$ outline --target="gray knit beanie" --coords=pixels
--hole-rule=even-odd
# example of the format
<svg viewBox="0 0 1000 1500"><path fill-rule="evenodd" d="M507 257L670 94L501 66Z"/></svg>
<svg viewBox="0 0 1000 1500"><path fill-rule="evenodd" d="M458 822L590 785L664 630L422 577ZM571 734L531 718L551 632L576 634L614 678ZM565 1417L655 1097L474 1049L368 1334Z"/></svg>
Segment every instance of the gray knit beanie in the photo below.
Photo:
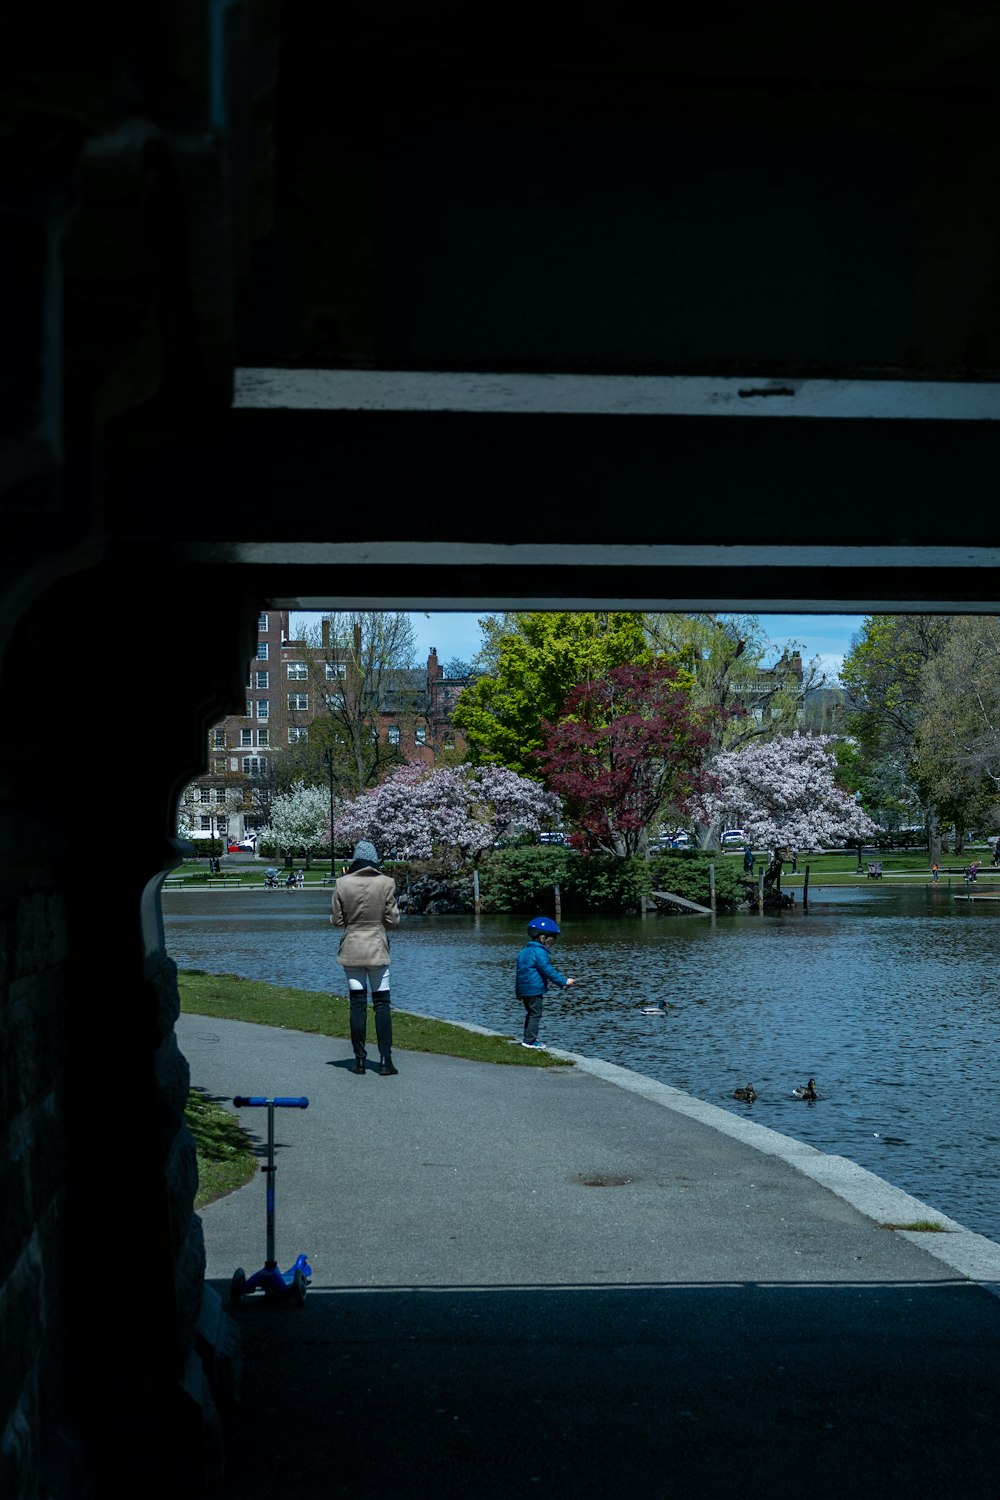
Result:
<svg viewBox="0 0 1000 1500"><path fill-rule="evenodd" d="M363 862L375 865L379 864L378 854L374 845L369 841L360 841L355 846L353 854L353 862Z"/></svg>

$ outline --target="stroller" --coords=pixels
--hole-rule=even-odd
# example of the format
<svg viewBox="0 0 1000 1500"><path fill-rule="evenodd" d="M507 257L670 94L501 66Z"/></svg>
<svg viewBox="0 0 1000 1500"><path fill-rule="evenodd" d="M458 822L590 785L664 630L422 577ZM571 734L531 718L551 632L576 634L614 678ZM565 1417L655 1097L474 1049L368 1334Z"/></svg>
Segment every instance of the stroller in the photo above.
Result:
<svg viewBox="0 0 1000 1500"><path fill-rule="evenodd" d="M279 870L275 867L267 867L265 870L265 886L271 888L277 888L279 883Z"/></svg>

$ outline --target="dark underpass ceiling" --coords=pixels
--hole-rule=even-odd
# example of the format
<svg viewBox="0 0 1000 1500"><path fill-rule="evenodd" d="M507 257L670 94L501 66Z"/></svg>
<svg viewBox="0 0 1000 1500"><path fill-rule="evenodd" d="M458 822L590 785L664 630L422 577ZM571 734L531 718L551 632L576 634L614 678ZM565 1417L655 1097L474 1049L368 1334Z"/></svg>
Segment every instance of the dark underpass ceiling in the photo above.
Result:
<svg viewBox="0 0 1000 1500"><path fill-rule="evenodd" d="M1000 16L986 4L809 7L776 3L647 17L583 4L567 19L547 7L483 13L459 5L335 7L285 0L274 130L274 217L257 238L245 288L238 357L247 370L454 373L479 386L500 375L606 379L606 398L587 410L451 404L243 400L221 421L185 431L163 452L123 442L109 464L107 514L113 555L136 567L154 556L250 570L262 595L295 607L342 602L461 608L625 603L635 607L990 609L997 607L995 485L1000 466L1000 201L998 181ZM768 392L766 412L622 406L614 379L701 377ZM902 417L866 406L863 390L893 384L935 391ZM862 393L856 414L800 413L825 381Z"/></svg>

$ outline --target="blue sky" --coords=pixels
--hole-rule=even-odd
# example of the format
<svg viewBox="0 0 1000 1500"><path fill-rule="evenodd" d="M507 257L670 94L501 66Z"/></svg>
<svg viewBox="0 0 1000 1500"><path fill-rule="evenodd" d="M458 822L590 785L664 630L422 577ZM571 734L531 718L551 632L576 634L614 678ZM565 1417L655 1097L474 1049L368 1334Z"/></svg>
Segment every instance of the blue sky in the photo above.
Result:
<svg viewBox="0 0 1000 1500"><path fill-rule="evenodd" d="M851 648L852 637L861 629L865 617L861 615L827 615L819 614L765 615L757 615L762 628L774 648L773 655L776 660L783 646L790 641L800 643L805 663L818 658L822 670L835 680L844 656ZM416 658L422 663L431 647L435 647L442 665L457 657L467 661L475 655L481 640L477 613L449 612L410 612L417 643ZM297 620L308 617L293 615L291 629L295 634Z"/></svg>
<svg viewBox="0 0 1000 1500"><path fill-rule="evenodd" d="M835 679L843 659L851 647L852 637L863 627L864 615L758 615L761 627L773 646L775 660L786 642L795 641L801 644L804 663L818 657L822 670ZM411 617L416 635L418 659L422 660L431 647L435 647L442 664L457 656L469 660L476 653L481 636L478 626L478 615L458 612L438 612L427 615L412 612Z"/></svg>

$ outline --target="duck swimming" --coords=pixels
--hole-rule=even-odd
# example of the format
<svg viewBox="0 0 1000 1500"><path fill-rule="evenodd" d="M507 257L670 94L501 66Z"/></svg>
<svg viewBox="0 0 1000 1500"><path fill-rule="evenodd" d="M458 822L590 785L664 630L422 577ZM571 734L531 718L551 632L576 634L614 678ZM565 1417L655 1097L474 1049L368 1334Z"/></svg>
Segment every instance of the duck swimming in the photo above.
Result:
<svg viewBox="0 0 1000 1500"><path fill-rule="evenodd" d="M733 1092L733 1098L747 1102L752 1102L757 1098L757 1094L752 1084L748 1083L745 1088L738 1088Z"/></svg>
<svg viewBox="0 0 1000 1500"><path fill-rule="evenodd" d="M662 1000L655 1005L641 1008L639 1013L646 1015L665 1015L668 1007L666 1002Z"/></svg>
<svg viewBox="0 0 1000 1500"><path fill-rule="evenodd" d="M814 1100L819 1098L815 1088L815 1079L810 1076L807 1085L794 1088L792 1092L794 1097L807 1100Z"/></svg>

